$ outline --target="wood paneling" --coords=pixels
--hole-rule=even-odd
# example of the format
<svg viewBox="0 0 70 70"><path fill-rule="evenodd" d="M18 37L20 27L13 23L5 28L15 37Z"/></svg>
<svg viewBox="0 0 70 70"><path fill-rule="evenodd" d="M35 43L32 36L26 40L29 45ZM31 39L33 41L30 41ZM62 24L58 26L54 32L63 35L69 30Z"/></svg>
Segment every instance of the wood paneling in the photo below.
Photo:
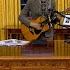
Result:
<svg viewBox="0 0 70 70"><path fill-rule="evenodd" d="M21 50L20 46L0 46L0 56L21 56Z"/></svg>

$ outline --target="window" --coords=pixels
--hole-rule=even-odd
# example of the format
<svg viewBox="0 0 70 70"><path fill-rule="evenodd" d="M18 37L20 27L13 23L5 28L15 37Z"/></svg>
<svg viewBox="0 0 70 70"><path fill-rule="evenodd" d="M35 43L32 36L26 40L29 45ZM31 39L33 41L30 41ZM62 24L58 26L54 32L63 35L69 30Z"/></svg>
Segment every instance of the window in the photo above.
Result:
<svg viewBox="0 0 70 70"><path fill-rule="evenodd" d="M27 0L21 0L21 11L26 4Z"/></svg>

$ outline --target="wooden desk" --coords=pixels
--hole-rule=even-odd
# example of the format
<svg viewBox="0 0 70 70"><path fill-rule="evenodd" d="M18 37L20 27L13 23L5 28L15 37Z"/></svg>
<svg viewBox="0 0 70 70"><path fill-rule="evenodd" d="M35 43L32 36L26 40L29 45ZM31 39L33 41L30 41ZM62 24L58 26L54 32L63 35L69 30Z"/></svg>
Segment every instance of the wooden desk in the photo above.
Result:
<svg viewBox="0 0 70 70"><path fill-rule="evenodd" d="M70 56L70 42L67 41L70 40L70 29L55 29L54 32L54 51L55 55L60 56Z"/></svg>
<svg viewBox="0 0 70 70"><path fill-rule="evenodd" d="M53 51L54 48L53 47L49 47L46 45L41 45L33 44L35 45L29 44L31 45L28 45L24 47L22 47L21 52L22 56L52 56L54 53L54 49Z"/></svg>
<svg viewBox="0 0 70 70"><path fill-rule="evenodd" d="M5 48L5 51L2 51L3 55L5 54L5 55L11 55L12 56L12 55L17 55L20 56L20 55L22 56L27 54L29 55L30 54L34 55L34 54L37 55L37 54L40 54L39 57L41 54L45 54L45 55L52 55L53 54L53 47L50 46L49 48L47 45L37 45L37 44L36 45L34 44L34 45L23 46L23 47L21 46L21 47L17 47L17 46L16 47L6 47L6 48L4 47ZM22 34L21 29L6 29L6 33L5 34L6 34L6 39L14 39L15 38L15 39L23 39L24 40L24 38ZM3 50L3 48L0 49ZM14 53L12 54L13 51ZM7 51L9 52L7 53ZM53 46L53 43L52 46ZM16 52L18 52L16 53ZM14 49L14 50L13 50ZM9 50L9 51L8 50ZM6 54L7 53L7 54ZM2 55L2 54L1 54ZM19 54L19 55L18 55Z"/></svg>
<svg viewBox="0 0 70 70"><path fill-rule="evenodd" d="M47 47L47 45L30 45L32 44L25 46L0 46L0 57L3 56L50 56L54 54L53 51L54 53L53 48L54 47Z"/></svg>
<svg viewBox="0 0 70 70"><path fill-rule="evenodd" d="M10 56L6 57L0 57L0 70L70 70L70 57L16 57L18 56L14 57L8 57Z"/></svg>
<svg viewBox="0 0 70 70"><path fill-rule="evenodd" d="M70 29L54 29L54 40L64 40L66 36L70 36Z"/></svg>

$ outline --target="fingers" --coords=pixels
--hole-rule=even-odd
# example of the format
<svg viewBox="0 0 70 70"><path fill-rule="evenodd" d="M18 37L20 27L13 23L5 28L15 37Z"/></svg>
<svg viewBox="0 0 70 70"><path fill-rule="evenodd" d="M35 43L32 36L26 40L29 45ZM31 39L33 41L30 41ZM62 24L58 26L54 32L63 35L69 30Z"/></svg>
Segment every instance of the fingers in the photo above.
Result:
<svg viewBox="0 0 70 70"><path fill-rule="evenodd" d="M41 24L35 23L31 23L31 25L29 25L38 30L41 30L42 29Z"/></svg>

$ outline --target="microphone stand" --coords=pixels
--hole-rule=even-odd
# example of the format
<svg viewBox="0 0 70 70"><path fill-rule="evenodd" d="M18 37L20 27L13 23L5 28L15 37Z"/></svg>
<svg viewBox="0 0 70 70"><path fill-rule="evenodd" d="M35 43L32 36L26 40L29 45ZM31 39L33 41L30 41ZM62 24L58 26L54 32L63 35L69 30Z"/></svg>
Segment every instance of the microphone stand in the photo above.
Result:
<svg viewBox="0 0 70 70"><path fill-rule="evenodd" d="M60 12L57 11L52 9L47 9L54 14L56 13L65 18L69 19L70 21L70 17L66 17L65 15L60 13ZM65 25L57 24L63 27L70 28L70 25ZM54 23L57 22L59 21L55 21ZM51 22L52 24L52 21Z"/></svg>
<svg viewBox="0 0 70 70"><path fill-rule="evenodd" d="M65 18L70 19L70 17L66 17L66 16L57 11L54 11L54 13L56 13L60 15Z"/></svg>

